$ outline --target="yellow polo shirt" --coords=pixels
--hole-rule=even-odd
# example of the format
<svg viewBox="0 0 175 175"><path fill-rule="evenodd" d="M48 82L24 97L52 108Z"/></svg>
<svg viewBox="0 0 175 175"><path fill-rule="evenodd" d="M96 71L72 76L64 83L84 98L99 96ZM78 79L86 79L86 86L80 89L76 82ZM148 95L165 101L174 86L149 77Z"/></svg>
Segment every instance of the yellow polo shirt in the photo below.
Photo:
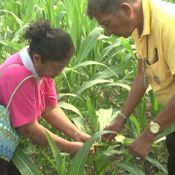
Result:
<svg viewBox="0 0 175 175"><path fill-rule="evenodd" d="M155 94L161 103L165 105L175 94L175 35L175 7L173 4L158 0L142 0L144 19L143 34L139 37L136 29L133 33L133 36L135 41L138 59L145 59L147 67L146 72L151 86Z"/></svg>

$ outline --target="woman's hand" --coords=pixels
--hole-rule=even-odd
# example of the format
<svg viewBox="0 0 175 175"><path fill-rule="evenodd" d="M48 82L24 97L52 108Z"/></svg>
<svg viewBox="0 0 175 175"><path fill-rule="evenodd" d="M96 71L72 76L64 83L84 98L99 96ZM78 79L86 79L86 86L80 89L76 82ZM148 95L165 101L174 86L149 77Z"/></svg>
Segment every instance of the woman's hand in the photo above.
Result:
<svg viewBox="0 0 175 175"><path fill-rule="evenodd" d="M69 153L74 155L75 154L83 147L84 143L80 142L70 142L69 149L68 153L69 151ZM96 150L95 145L96 144L93 144L89 151L89 154L94 154Z"/></svg>
<svg viewBox="0 0 175 175"><path fill-rule="evenodd" d="M84 142L84 143L88 141L89 140L91 136L85 133L80 131L81 132L75 132L74 135L74 139L77 141Z"/></svg>
<svg viewBox="0 0 175 175"><path fill-rule="evenodd" d="M82 142L70 142L69 147L68 153L69 151L69 153L74 155L75 154L83 147L84 143Z"/></svg>
<svg viewBox="0 0 175 175"><path fill-rule="evenodd" d="M85 142L88 140L89 140L90 136L87 134L78 129L68 118L65 114L63 110L57 105L56 107L52 108L47 108L44 114L44 118L55 128L76 141Z"/></svg>

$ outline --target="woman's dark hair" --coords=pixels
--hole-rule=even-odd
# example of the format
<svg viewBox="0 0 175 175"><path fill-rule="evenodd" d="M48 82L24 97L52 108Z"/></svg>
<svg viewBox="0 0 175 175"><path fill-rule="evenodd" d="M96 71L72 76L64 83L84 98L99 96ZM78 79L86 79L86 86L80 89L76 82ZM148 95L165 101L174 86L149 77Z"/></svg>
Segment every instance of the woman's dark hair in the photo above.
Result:
<svg viewBox="0 0 175 175"><path fill-rule="evenodd" d="M48 62L51 61L62 61L66 59L70 59L70 58L74 52L74 45L71 38L68 33L67 33L61 29L58 28L56 29L51 28L50 24L48 20L40 20L36 22L31 24L28 28L25 33L25 39L29 41L29 53L32 59L33 54L35 53L40 55L42 63Z"/></svg>

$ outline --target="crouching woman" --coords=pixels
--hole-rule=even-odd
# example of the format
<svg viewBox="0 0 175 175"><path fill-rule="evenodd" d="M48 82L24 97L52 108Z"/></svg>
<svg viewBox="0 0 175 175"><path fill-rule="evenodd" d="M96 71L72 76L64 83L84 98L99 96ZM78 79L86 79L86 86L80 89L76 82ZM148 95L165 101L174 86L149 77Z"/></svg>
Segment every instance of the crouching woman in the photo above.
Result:
<svg viewBox="0 0 175 175"><path fill-rule="evenodd" d="M29 26L25 33L25 37L29 42L29 46L24 48L20 51L9 57L4 63L0 65L0 103L1 107L0 124L1 128L0 135L0 168L3 175L7 174L7 163L11 160L17 144L12 142L18 142L19 135L26 136L36 143L40 145L48 146L48 142L46 136L46 130L57 145L60 150L73 154L77 152L90 137L89 135L82 132L69 120L57 102L57 96L54 83L54 79L64 68L69 62L74 52L74 45L69 35L61 29L56 29L52 28L47 20L39 20ZM38 120L41 116L56 129L62 132L75 140L73 141L69 141L53 133L40 124ZM14 135L13 141L6 137L8 131Z"/></svg>

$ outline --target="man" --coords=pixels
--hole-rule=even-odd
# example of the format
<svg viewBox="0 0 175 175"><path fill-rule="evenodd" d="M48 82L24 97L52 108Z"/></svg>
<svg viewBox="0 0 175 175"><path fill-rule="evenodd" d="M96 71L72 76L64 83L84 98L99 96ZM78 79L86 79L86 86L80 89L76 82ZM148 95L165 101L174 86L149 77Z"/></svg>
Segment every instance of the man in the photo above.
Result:
<svg viewBox="0 0 175 175"><path fill-rule="evenodd" d="M164 106L164 108L154 120L149 123L149 124L129 148L130 153L134 156L138 158L146 159L152 144L156 136L173 122L175 121L175 106L174 108L175 100L175 51L174 47L175 43L175 9L174 5L169 3L158 0L88 0L88 4L87 13L90 18L95 18L99 24L103 26L109 35L113 34L117 36L122 36L126 38L132 35L135 41L137 53L138 70L133 82L132 88L124 105L121 113L114 122L107 126L105 129L115 131L120 131L124 126L127 119L134 110L136 106L144 95L147 88L147 78L152 87L153 91L157 97ZM167 147L169 152L168 167L168 171L169 175L175 175L175 132L167 136ZM105 135L104 138L109 141L115 136L113 135Z"/></svg>

